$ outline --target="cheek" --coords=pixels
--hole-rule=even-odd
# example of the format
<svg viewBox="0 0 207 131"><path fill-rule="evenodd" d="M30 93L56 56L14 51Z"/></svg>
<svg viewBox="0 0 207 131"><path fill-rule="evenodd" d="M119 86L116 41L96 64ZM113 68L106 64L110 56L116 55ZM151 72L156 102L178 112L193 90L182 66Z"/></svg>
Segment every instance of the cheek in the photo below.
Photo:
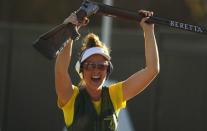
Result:
<svg viewBox="0 0 207 131"><path fill-rule="evenodd" d="M83 73L83 77L84 79L88 77L89 73L86 71L81 72Z"/></svg>
<svg viewBox="0 0 207 131"><path fill-rule="evenodd" d="M91 78L91 72L89 71L83 71L83 77L84 81L89 81Z"/></svg>
<svg viewBox="0 0 207 131"><path fill-rule="evenodd" d="M104 72L104 76L108 75L107 74L107 70L105 71Z"/></svg>

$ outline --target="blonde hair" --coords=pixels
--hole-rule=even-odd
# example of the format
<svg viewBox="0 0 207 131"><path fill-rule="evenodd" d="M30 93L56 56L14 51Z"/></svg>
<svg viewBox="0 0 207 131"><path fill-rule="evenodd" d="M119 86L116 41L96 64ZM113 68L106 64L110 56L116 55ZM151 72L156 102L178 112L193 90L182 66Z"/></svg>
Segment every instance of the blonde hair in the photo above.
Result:
<svg viewBox="0 0 207 131"><path fill-rule="evenodd" d="M110 51L108 47L107 49L107 46L101 41L100 40L98 36L93 33L90 33L86 35L83 40L83 44L81 49L81 53L82 52L87 49L94 47L99 47L105 49L105 50Z"/></svg>

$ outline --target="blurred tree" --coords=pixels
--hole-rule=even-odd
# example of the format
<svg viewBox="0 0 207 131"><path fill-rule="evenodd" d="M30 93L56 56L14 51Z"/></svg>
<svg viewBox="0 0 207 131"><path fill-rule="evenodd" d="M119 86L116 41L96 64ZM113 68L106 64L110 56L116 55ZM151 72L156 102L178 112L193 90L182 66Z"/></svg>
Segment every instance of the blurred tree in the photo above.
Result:
<svg viewBox="0 0 207 131"><path fill-rule="evenodd" d="M191 18L195 21L200 23L201 22L205 23L206 21L207 23L207 1L205 0L185 0L186 5L187 5L190 10L191 14Z"/></svg>
<svg viewBox="0 0 207 131"><path fill-rule="evenodd" d="M155 14L161 17L167 18L170 19L174 19L180 21L192 21L192 19L191 19L189 10L186 5L186 3L182 0L155 0L150 3L151 8L155 11Z"/></svg>

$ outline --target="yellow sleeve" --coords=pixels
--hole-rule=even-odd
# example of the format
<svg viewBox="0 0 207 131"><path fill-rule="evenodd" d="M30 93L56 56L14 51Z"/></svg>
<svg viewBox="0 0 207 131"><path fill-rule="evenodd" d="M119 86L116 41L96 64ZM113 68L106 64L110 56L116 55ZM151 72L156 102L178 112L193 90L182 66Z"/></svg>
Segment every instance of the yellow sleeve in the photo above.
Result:
<svg viewBox="0 0 207 131"><path fill-rule="evenodd" d="M78 96L79 91L78 87L74 86L73 85L74 90L72 95L69 101L64 105L63 106L58 98L58 107L62 109L63 110L64 118L66 125L69 126L71 125L73 121L74 111L74 105L77 94Z"/></svg>
<svg viewBox="0 0 207 131"><path fill-rule="evenodd" d="M114 84L109 87L109 92L114 108L116 112L120 112L118 111L122 108L125 108L126 106L126 102L123 98L123 97L122 82L121 82Z"/></svg>

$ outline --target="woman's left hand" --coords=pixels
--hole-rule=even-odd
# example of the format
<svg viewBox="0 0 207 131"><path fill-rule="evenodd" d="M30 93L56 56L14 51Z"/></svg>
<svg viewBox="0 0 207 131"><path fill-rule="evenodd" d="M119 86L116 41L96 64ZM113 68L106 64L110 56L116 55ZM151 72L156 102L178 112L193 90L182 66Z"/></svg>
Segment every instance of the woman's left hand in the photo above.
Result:
<svg viewBox="0 0 207 131"><path fill-rule="evenodd" d="M152 16L153 16L154 13L150 11L143 10L139 10L139 15L141 15L143 17L139 23L140 25L144 31L144 32L149 31L153 31L154 29L154 24L147 23L146 21Z"/></svg>

